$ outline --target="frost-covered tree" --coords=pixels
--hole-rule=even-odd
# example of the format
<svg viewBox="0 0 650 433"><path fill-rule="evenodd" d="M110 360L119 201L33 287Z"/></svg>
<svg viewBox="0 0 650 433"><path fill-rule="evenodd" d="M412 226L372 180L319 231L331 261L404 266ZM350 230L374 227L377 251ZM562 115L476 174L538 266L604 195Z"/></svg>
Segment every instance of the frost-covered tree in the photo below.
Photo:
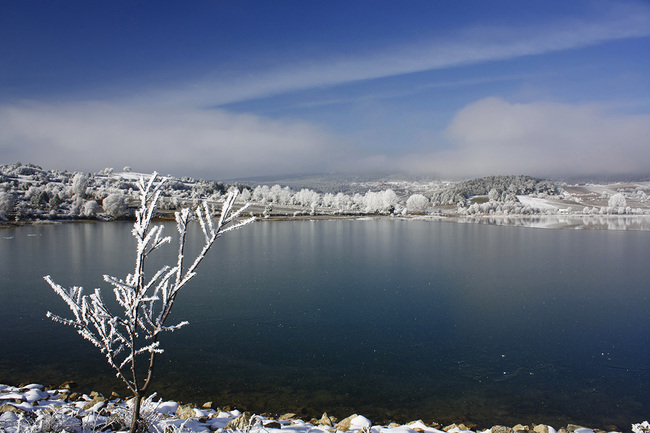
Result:
<svg viewBox="0 0 650 433"><path fill-rule="evenodd" d="M89 176L83 173L76 173L72 181L72 192L80 197L84 197L86 193L86 189L88 186Z"/></svg>
<svg viewBox="0 0 650 433"><path fill-rule="evenodd" d="M243 188L239 196L239 200L245 202L249 202L251 198L251 193L249 189L247 188Z"/></svg>
<svg viewBox="0 0 650 433"><path fill-rule="evenodd" d="M142 399L147 393L153 377L156 356L162 352L159 339L163 332L176 330L189 323L184 321L171 326L166 324L179 291L196 275L196 270L218 237L254 221L254 218L237 220L248 205L233 213L236 194L227 194L218 219L213 221L214 210L204 200L193 213L187 207L174 214L179 238L176 264L162 267L155 273L145 272L146 259L155 251L171 241L171 237L162 237L164 226L151 226L160 196L162 182L156 183L157 177L155 172L146 183L142 177L137 185L140 192L140 206L136 213L132 233L136 241L135 270L123 280L115 277L104 275L104 280L113 287L113 292L122 312L117 314L110 311L99 288L89 295L83 295L83 288L75 286L66 290L48 276L44 278L52 288L66 303L73 313L74 319L66 319L48 312L47 316L58 322L74 327L80 335L97 347L106 357L108 363L133 394L133 414L130 432L138 430ZM186 261L185 244L188 225L192 220L197 220L204 237L204 245L193 261Z"/></svg>
<svg viewBox="0 0 650 433"><path fill-rule="evenodd" d="M100 207L96 200L89 200L84 203L83 210L83 215L86 217L95 217L100 211Z"/></svg>
<svg viewBox="0 0 650 433"><path fill-rule="evenodd" d="M0 213L6 214L11 212L15 209L15 205L16 201L15 196L11 193L0 191Z"/></svg>
<svg viewBox="0 0 650 433"><path fill-rule="evenodd" d="M625 196L621 193L616 193L611 196L608 201L608 207L616 209L620 208L624 208L628 205L627 204Z"/></svg>
<svg viewBox="0 0 650 433"><path fill-rule="evenodd" d="M106 197L103 201L102 206L106 214L114 218L118 218L124 216L127 211L127 203L126 198L123 194L119 193L113 193Z"/></svg>
<svg viewBox="0 0 650 433"><path fill-rule="evenodd" d="M427 209L429 205L429 201L424 195L418 194L413 194L407 199L406 203L406 207L409 213L422 213Z"/></svg>

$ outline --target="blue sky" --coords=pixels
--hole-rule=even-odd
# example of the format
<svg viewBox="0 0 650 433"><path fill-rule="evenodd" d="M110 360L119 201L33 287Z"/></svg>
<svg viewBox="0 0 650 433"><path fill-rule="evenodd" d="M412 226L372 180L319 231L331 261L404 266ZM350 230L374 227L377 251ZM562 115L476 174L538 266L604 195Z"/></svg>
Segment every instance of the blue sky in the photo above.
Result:
<svg viewBox="0 0 650 433"><path fill-rule="evenodd" d="M0 2L0 162L34 162L46 168L92 171L113 167L216 179L307 173L404 173L452 178L502 174L525 174L537 176L630 175L650 173L650 1L637 1L331 1L71 1Z"/></svg>

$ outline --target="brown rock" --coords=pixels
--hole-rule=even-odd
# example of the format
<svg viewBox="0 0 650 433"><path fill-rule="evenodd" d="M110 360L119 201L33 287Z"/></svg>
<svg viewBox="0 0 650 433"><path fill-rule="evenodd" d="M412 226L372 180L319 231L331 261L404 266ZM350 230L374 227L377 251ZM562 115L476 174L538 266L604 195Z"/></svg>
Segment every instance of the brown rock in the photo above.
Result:
<svg viewBox="0 0 650 433"><path fill-rule="evenodd" d="M252 414L249 412L243 412L236 418L230 421L226 424L225 429L230 429L234 430L243 431L250 425Z"/></svg>
<svg viewBox="0 0 650 433"><path fill-rule="evenodd" d="M175 415L180 419L186 420L187 419L194 417L196 413L194 409L191 405L182 405L177 408Z"/></svg>
<svg viewBox="0 0 650 433"><path fill-rule="evenodd" d="M279 422L271 420L263 422L263 427L266 428L271 428L278 429L282 428L282 426Z"/></svg>
<svg viewBox="0 0 650 433"><path fill-rule="evenodd" d="M518 424L513 427L514 432L515 431L523 431L525 432L530 431L530 427L526 425L527 426L525 426L521 424Z"/></svg>
<svg viewBox="0 0 650 433"><path fill-rule="evenodd" d="M328 416L326 412L324 412L321 418L314 424L317 425L333 427L333 423L329 416Z"/></svg>
<svg viewBox="0 0 650 433"><path fill-rule="evenodd" d="M88 410L99 403L102 403L102 407L106 402L108 400L104 397L95 393L96 394L94 398L83 406L83 410Z"/></svg>
<svg viewBox="0 0 650 433"><path fill-rule="evenodd" d="M539 433L549 433L549 430L548 425L542 424L538 425L537 425L533 428L534 432Z"/></svg>
<svg viewBox="0 0 650 433"><path fill-rule="evenodd" d="M509 427L498 425L497 426L493 426L491 429L491 433L513 433L513 429Z"/></svg>
<svg viewBox="0 0 650 433"><path fill-rule="evenodd" d="M76 382L72 381L67 381L62 384L61 384L59 388L64 389L68 389L70 390L74 388L78 387L78 385Z"/></svg>
<svg viewBox="0 0 650 433"><path fill-rule="evenodd" d="M18 414L26 415L28 412L20 408L14 406L10 404L4 404L0 405L0 413L11 412Z"/></svg>
<svg viewBox="0 0 650 433"><path fill-rule="evenodd" d="M336 426L336 430L343 432L347 432L350 428L352 419L353 419L358 416L357 414L353 414L337 423Z"/></svg>
<svg viewBox="0 0 650 433"><path fill-rule="evenodd" d="M297 415L294 413L285 413L278 418L278 420L283 421L289 421L297 419Z"/></svg>
<svg viewBox="0 0 650 433"><path fill-rule="evenodd" d="M211 401L207 402L206 402L200 407L203 409L212 409L213 407L213 402Z"/></svg>

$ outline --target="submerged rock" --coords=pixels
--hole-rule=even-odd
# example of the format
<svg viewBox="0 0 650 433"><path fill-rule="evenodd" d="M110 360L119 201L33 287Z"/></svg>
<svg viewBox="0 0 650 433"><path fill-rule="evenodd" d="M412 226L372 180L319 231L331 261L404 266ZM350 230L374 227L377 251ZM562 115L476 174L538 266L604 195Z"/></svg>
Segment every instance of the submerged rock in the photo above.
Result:
<svg viewBox="0 0 650 433"><path fill-rule="evenodd" d="M79 386L78 385L76 382L72 381L67 381L62 384L61 384L59 388L71 390Z"/></svg>

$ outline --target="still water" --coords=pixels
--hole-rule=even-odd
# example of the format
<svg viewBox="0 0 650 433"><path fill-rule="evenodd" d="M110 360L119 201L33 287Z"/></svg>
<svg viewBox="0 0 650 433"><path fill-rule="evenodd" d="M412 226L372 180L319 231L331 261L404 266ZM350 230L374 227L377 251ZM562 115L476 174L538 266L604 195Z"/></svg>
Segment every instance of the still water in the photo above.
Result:
<svg viewBox="0 0 650 433"><path fill-rule="evenodd" d="M192 282L180 293L172 321L189 320L190 325L161 339L165 353L160 357L154 389L164 398L201 403L208 400L258 412L297 412L303 417L319 416L324 410L340 418L360 412L375 421L419 419L444 423L468 420L486 428L494 424L546 423L559 427L571 422L602 428L613 424L623 429L650 416L650 282L650 232L551 230L439 222L373 220L369 221L260 222L220 238ZM70 328L45 319L46 310L68 317L68 309L41 278L48 274L62 286L104 287L105 298L113 295L102 279L103 273L121 277L132 271L134 250L129 223L36 225L0 230L0 383L38 382L48 384L73 379L85 387L102 391L123 390L100 354ZM173 262L174 246L149 265Z"/></svg>

